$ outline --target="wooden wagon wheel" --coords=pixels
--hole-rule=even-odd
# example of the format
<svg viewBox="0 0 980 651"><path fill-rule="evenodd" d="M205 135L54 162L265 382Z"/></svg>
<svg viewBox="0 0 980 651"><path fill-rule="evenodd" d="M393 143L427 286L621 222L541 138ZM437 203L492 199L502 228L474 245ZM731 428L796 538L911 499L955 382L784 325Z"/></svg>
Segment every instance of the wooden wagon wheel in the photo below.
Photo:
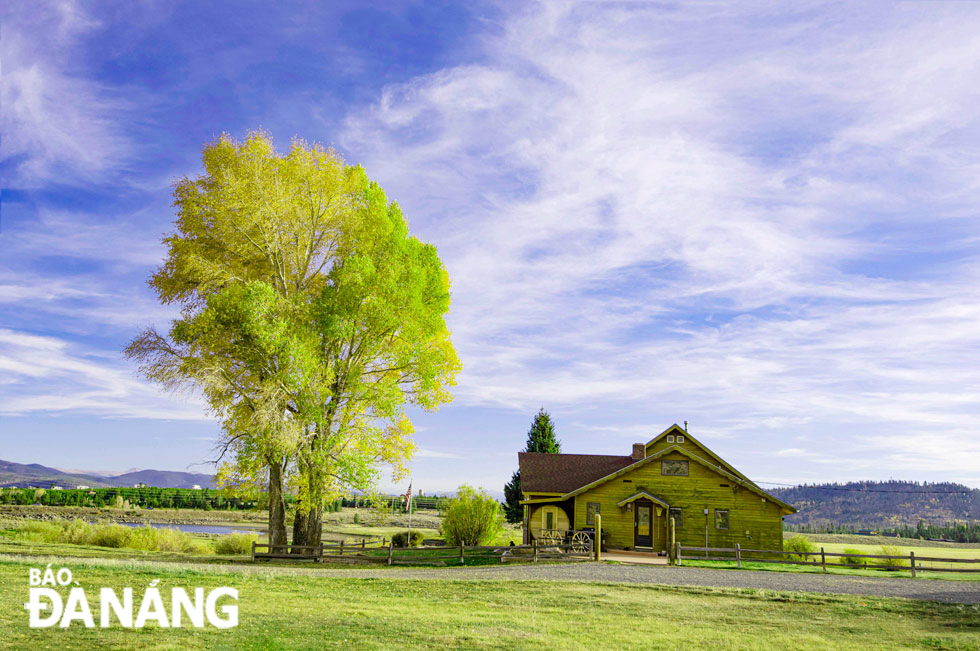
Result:
<svg viewBox="0 0 980 651"><path fill-rule="evenodd" d="M570 548L572 552L581 554L591 552L591 538L588 532L580 531L576 531L571 538L571 546Z"/></svg>
<svg viewBox="0 0 980 651"><path fill-rule="evenodd" d="M560 545L563 537L563 532L556 530L549 530L541 529L541 544L546 545Z"/></svg>

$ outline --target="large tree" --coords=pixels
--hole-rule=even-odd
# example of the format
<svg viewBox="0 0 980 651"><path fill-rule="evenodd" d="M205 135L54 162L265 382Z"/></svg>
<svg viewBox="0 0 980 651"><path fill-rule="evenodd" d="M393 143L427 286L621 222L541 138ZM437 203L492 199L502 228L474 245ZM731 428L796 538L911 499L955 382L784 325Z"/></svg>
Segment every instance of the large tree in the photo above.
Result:
<svg viewBox="0 0 980 651"><path fill-rule="evenodd" d="M277 153L268 134L254 132L241 144L224 136L204 148L204 175L176 183L177 231L166 239L168 258L149 283L164 303L180 305L181 313L166 336L148 328L127 349L146 375L171 387L200 391L223 424L222 454L231 458L218 475L229 484L267 484L270 494L270 542L286 541L282 491L293 490L299 498L293 541L295 545L319 543L323 503L346 490L372 488L385 464L401 477L414 450L406 402L431 410L452 399L448 392L460 367L444 321L450 301L448 276L434 247L411 237L401 211L359 167L346 166L335 152L295 141L286 156Z"/></svg>
<svg viewBox="0 0 980 651"><path fill-rule="evenodd" d="M534 418L528 434L524 452L532 452L557 454L561 452L561 443L556 437L554 425L549 414L542 407ZM504 487L505 502L504 508L508 522L515 523L521 522L523 518L523 507L520 503L522 492L520 470L513 472L511 480Z"/></svg>

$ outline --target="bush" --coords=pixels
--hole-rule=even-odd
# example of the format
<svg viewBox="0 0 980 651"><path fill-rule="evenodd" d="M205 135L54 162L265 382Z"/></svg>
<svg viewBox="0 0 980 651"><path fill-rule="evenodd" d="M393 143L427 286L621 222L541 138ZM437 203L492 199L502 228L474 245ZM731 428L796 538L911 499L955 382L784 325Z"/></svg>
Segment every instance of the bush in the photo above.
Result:
<svg viewBox="0 0 980 651"><path fill-rule="evenodd" d="M405 547L418 547L422 545L424 536L420 531L415 530L411 532L410 541L408 531L395 533L392 537L392 543L394 547L404 548ZM409 544L405 544L407 540Z"/></svg>
<svg viewBox="0 0 980 651"><path fill-rule="evenodd" d="M90 545L113 548L128 548L146 551L162 551L204 553L212 553L212 546L207 542L175 529L167 528L154 529L148 525L135 528L114 524L97 523L93 524L79 519L42 522L29 522L18 526L15 534L17 538L33 542L62 543L82 545Z"/></svg>
<svg viewBox="0 0 980 651"><path fill-rule="evenodd" d="M789 556L790 559L802 561L811 561L814 559L804 552L812 552L816 551L814 544L807 538L804 535L796 534L786 541L785 546L786 551L797 552Z"/></svg>
<svg viewBox="0 0 980 651"><path fill-rule="evenodd" d="M448 546L465 545L474 546L492 543L497 536L504 531L504 515L500 504L483 490L478 491L466 485L461 485L458 490L456 497L449 501L440 529Z"/></svg>
<svg viewBox="0 0 980 651"><path fill-rule="evenodd" d="M114 548L126 547L130 538L131 532L130 528L124 526L111 524L98 524L91 526L87 536L88 544L105 547Z"/></svg>
<svg viewBox="0 0 980 651"><path fill-rule="evenodd" d="M899 568L906 565L906 560L902 558L891 558L887 559L876 559L879 566L886 568ZM887 545L881 545L880 555L893 556L902 556L902 551L899 547Z"/></svg>
<svg viewBox="0 0 980 651"><path fill-rule="evenodd" d="M853 548L843 549L844 556L840 557L843 564L855 566L863 566L867 559L861 557L862 552Z"/></svg>
<svg viewBox="0 0 980 651"><path fill-rule="evenodd" d="M257 534L237 533L231 533L233 534L223 535L216 539L215 544L215 551L219 554L234 555L251 554L252 546L252 542L258 540Z"/></svg>

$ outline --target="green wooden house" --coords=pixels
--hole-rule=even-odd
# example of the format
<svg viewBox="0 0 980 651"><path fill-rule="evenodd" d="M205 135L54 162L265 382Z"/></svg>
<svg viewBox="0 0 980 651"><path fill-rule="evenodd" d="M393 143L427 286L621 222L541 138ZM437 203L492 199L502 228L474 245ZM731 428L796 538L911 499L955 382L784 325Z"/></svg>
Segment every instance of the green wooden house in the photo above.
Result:
<svg viewBox="0 0 980 651"><path fill-rule="evenodd" d="M595 514L600 514L607 547L666 553L670 539L670 521L673 517L675 540L685 546L732 547L739 542L744 549L782 549L782 517L797 512L794 507L770 495L676 424L646 443L636 443L630 456L526 453L519 454L524 510L524 541L553 540L572 532L595 528Z"/></svg>

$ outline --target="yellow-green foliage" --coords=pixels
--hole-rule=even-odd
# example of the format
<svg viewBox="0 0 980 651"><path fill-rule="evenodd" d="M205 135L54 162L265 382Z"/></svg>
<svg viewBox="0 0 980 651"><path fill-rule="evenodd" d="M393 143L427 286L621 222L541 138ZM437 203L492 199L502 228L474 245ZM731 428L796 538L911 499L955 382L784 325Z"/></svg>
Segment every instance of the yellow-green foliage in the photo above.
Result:
<svg viewBox="0 0 980 651"><path fill-rule="evenodd" d="M74 520L32 521L20 524L15 528L17 538L32 542L62 543L117 548L128 548L146 551L190 552L195 553L212 553L212 546L205 541L197 539L186 533L170 528L153 528L148 525L141 527L128 527L116 524L96 523L89 523L79 519Z"/></svg>
<svg viewBox="0 0 980 651"><path fill-rule="evenodd" d="M841 562L850 565L863 565L867 559L862 558L859 550L852 548L843 549L843 553L847 555L841 557Z"/></svg>
<svg viewBox="0 0 980 651"><path fill-rule="evenodd" d="M896 568L906 566L906 560L902 558L889 558L887 559L876 559L879 566L889 568ZM879 554L887 556L902 556L903 552L899 547L890 545L882 545Z"/></svg>
<svg viewBox="0 0 980 651"><path fill-rule="evenodd" d="M232 555L251 554L252 543L258 540L257 534L239 533L227 534L216 539L214 544L216 553L226 555Z"/></svg>
<svg viewBox="0 0 980 651"><path fill-rule="evenodd" d="M463 484L457 491L457 497L450 501L440 528L447 544L451 546L462 545L474 546L492 543L504 529L504 516L500 504L483 490L478 491Z"/></svg>
<svg viewBox="0 0 980 651"><path fill-rule="evenodd" d="M419 547L423 544L424 536L419 530L412 530L410 537L408 531L398 532L392 536L392 544L396 547L400 548L409 547Z"/></svg>
<svg viewBox="0 0 980 651"><path fill-rule="evenodd" d="M810 561L814 558L803 552L815 552L815 545L806 537L798 534L789 539L785 542L786 551L799 552L790 556L791 560Z"/></svg>

